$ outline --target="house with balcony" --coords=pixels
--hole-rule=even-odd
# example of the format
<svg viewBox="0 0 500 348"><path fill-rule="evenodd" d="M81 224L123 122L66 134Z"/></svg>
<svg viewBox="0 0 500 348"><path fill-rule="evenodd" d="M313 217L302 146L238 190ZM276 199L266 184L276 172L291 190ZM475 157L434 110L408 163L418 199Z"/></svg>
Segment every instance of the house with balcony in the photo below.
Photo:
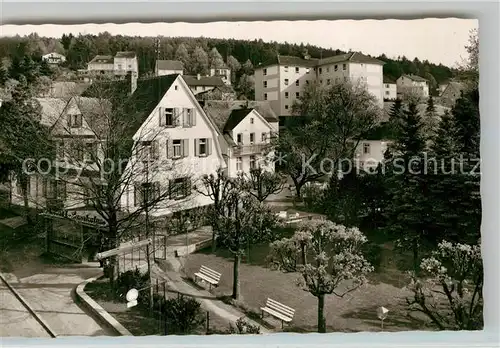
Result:
<svg viewBox="0 0 500 348"><path fill-rule="evenodd" d="M114 57L110 55L98 55L89 62L87 66L87 70L79 70L79 75L83 77L85 80L98 79L99 77L125 79L127 75L131 74L136 78L138 78L138 62L136 52L120 51Z"/></svg>
<svg viewBox="0 0 500 348"><path fill-rule="evenodd" d="M163 76L167 75L176 74L183 75L184 71L184 67L182 62L181 61L173 60L157 60L155 66L155 76Z"/></svg>
<svg viewBox="0 0 500 348"><path fill-rule="evenodd" d="M212 67L210 70L210 76L220 77L225 84L227 85L231 85L231 69L230 69L226 66L216 68Z"/></svg>
<svg viewBox="0 0 500 348"><path fill-rule="evenodd" d="M405 74L401 76L396 80L397 88L397 93L402 99L404 95L412 95L417 96L423 98L428 98L430 94L429 93L429 85L428 80L422 77L415 75L411 74L407 75Z"/></svg>
<svg viewBox="0 0 500 348"><path fill-rule="evenodd" d="M53 65L58 65L63 63L66 61L66 57L62 54L56 52L52 52L42 56L42 60L46 61L48 64Z"/></svg>
<svg viewBox="0 0 500 348"><path fill-rule="evenodd" d="M240 173L249 174L250 170L259 166L266 170L271 171L275 170L274 162L272 160L274 153L272 145L272 139L278 135L278 119L267 102L253 102L235 101L231 102L219 101L206 101L203 105L207 115L218 130L218 138L223 155L226 162L227 172L230 177L235 177Z"/></svg>
<svg viewBox="0 0 500 348"><path fill-rule="evenodd" d="M315 83L326 86L348 81L355 84L361 84L375 97L379 106L383 107L384 94L382 69L384 62L358 52L351 52L346 54L334 56L322 59L311 58L307 53L303 57L287 56L278 55L273 59L258 66L255 70L255 99L261 101L268 101L277 115L282 116L290 116L292 112L292 106L295 101L300 98L302 90L305 86Z"/></svg>

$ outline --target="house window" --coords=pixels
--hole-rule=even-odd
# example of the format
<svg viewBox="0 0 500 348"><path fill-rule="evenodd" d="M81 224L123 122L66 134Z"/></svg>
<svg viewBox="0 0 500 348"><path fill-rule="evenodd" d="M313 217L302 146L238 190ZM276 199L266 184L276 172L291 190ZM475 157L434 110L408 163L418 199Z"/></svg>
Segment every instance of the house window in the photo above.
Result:
<svg viewBox="0 0 500 348"><path fill-rule="evenodd" d="M309 74L310 72L310 68L306 68L306 73Z"/></svg>
<svg viewBox="0 0 500 348"><path fill-rule="evenodd" d="M330 85L331 80L329 79L327 79L327 85Z"/></svg>
<svg viewBox="0 0 500 348"><path fill-rule="evenodd" d="M265 132L263 132L261 136L261 141L265 143L267 140L267 133Z"/></svg>
<svg viewBox="0 0 500 348"><path fill-rule="evenodd" d="M264 93L264 100L267 100L268 98L268 97L267 93Z"/></svg>
<svg viewBox="0 0 500 348"><path fill-rule="evenodd" d="M389 88L389 84L386 84L385 87L388 88Z"/></svg>
<svg viewBox="0 0 500 348"><path fill-rule="evenodd" d="M335 83L338 84L340 80L337 76L335 79Z"/></svg>
<svg viewBox="0 0 500 348"><path fill-rule="evenodd" d="M295 86L299 86L300 83L299 80L296 80L295 82Z"/></svg>
<svg viewBox="0 0 500 348"><path fill-rule="evenodd" d="M85 146L85 153L86 161L91 162L96 162L97 156L97 143L86 143Z"/></svg>
<svg viewBox="0 0 500 348"><path fill-rule="evenodd" d="M252 118L254 117L250 118L250 124L254 124L254 118Z"/></svg>
<svg viewBox="0 0 500 348"><path fill-rule="evenodd" d="M120 64L117 65L118 69L117 67L118 70L122 70L122 65Z"/></svg>
<svg viewBox="0 0 500 348"><path fill-rule="evenodd" d="M169 189L169 195L171 199L180 199L189 196L191 193L191 182L189 178L177 178L173 180L170 180Z"/></svg>
<svg viewBox="0 0 500 348"><path fill-rule="evenodd" d="M264 88L267 88L267 81L264 81L263 84Z"/></svg>
<svg viewBox="0 0 500 348"><path fill-rule="evenodd" d="M243 143L243 137L242 133L238 133L240 134L237 134L237 143L238 145L242 145Z"/></svg>
<svg viewBox="0 0 500 348"><path fill-rule="evenodd" d="M366 154L370 154L370 145L369 143L365 143L364 145L363 143L363 153Z"/></svg>
<svg viewBox="0 0 500 348"><path fill-rule="evenodd" d="M255 169L256 167L256 157L252 155L251 157L250 155L250 167L251 169Z"/></svg>
<svg viewBox="0 0 500 348"><path fill-rule="evenodd" d="M285 92L285 99L288 99L289 97L289 92Z"/></svg>
<svg viewBox="0 0 500 348"><path fill-rule="evenodd" d="M185 109L184 112L183 127L191 127L195 125L195 110L191 108L187 109Z"/></svg>
<svg viewBox="0 0 500 348"><path fill-rule="evenodd" d="M326 69L326 72L329 72L330 70L328 66Z"/></svg>
<svg viewBox="0 0 500 348"><path fill-rule="evenodd" d="M207 154L207 139L205 138L203 139L199 139L198 148L198 155L201 156L206 156Z"/></svg>
<svg viewBox="0 0 500 348"><path fill-rule="evenodd" d="M139 153L140 159L144 161L146 160L157 159L158 157L158 142L156 141L143 141L139 143Z"/></svg>
<svg viewBox="0 0 500 348"><path fill-rule="evenodd" d="M298 67L295 68L295 73L299 73L300 72L300 68Z"/></svg>
<svg viewBox="0 0 500 348"><path fill-rule="evenodd" d="M178 90L178 86L176 84L174 87L175 90Z"/></svg>
<svg viewBox="0 0 500 348"><path fill-rule="evenodd" d="M289 79L285 79L284 81L284 85L288 85L289 83Z"/></svg>
<svg viewBox="0 0 500 348"><path fill-rule="evenodd" d="M322 68L320 66L319 70L319 74L322 74Z"/></svg>
<svg viewBox="0 0 500 348"><path fill-rule="evenodd" d="M306 85L309 85L309 80L306 80Z"/></svg>
<svg viewBox="0 0 500 348"><path fill-rule="evenodd" d="M250 144L253 144L255 140L255 133L250 133Z"/></svg>
<svg viewBox="0 0 500 348"><path fill-rule="evenodd" d="M160 108L160 126L163 126L170 127L174 126L174 109L172 108L167 108L163 109L163 111L162 113Z"/></svg>
<svg viewBox="0 0 500 348"><path fill-rule="evenodd" d="M288 66L285 66L284 69L285 72L288 72Z"/></svg>
<svg viewBox="0 0 500 348"><path fill-rule="evenodd" d="M289 108L289 106L287 105L285 105L285 109L288 110Z"/></svg>
<svg viewBox="0 0 500 348"><path fill-rule="evenodd" d="M68 126L72 128L77 128L82 126L82 115L74 114L76 115L68 115Z"/></svg>
<svg viewBox="0 0 500 348"><path fill-rule="evenodd" d="M174 158L178 158L182 156L183 155L182 146L182 140L178 139L174 139L176 140L173 140L173 156Z"/></svg>
<svg viewBox="0 0 500 348"><path fill-rule="evenodd" d="M343 70L346 70L347 65L344 63L343 66Z"/></svg>
<svg viewBox="0 0 500 348"><path fill-rule="evenodd" d="M385 94L388 95L391 93L389 91L385 91Z"/></svg>
<svg viewBox="0 0 500 348"><path fill-rule="evenodd" d="M299 98L300 96L300 92L296 92L295 96L297 97L295 98Z"/></svg>
<svg viewBox="0 0 500 348"><path fill-rule="evenodd" d="M334 71L338 71L338 65L334 65Z"/></svg>
<svg viewBox="0 0 500 348"><path fill-rule="evenodd" d="M236 169L237 171L241 171L243 170L242 161L242 157L237 157L236 160Z"/></svg>
<svg viewBox="0 0 500 348"><path fill-rule="evenodd" d="M263 69L263 75L266 76L267 74L267 69Z"/></svg>
<svg viewBox="0 0 500 348"><path fill-rule="evenodd" d="M323 82L323 80L318 81L320 82L321 85Z"/></svg>

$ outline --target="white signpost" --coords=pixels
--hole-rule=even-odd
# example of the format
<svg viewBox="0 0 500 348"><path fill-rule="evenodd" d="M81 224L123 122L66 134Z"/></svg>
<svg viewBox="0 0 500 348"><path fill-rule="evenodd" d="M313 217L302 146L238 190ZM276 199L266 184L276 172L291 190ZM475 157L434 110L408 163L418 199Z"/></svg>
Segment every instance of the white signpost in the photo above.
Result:
<svg viewBox="0 0 500 348"><path fill-rule="evenodd" d="M137 305L137 299L139 294L138 290L133 288L128 291L126 295L127 304L127 308L129 308L133 307Z"/></svg>
<svg viewBox="0 0 500 348"><path fill-rule="evenodd" d="M122 244L117 248L111 249L97 254L96 257L99 261L100 260L116 255L121 254L131 250L134 248L142 247L148 245L152 244L152 240L153 239L149 238L148 239L140 241L134 242L127 242Z"/></svg>
<svg viewBox="0 0 500 348"><path fill-rule="evenodd" d="M387 317L389 310L382 306L377 309L377 315L378 317L381 321L381 328L383 331L383 325L384 321Z"/></svg>

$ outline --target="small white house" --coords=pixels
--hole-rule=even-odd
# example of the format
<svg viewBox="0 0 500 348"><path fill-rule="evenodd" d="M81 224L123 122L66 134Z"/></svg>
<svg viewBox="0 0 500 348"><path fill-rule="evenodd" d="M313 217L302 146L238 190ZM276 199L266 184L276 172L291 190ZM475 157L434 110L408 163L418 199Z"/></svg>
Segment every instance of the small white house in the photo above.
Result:
<svg viewBox="0 0 500 348"><path fill-rule="evenodd" d="M429 98L429 87L428 80L422 77L415 75L403 75L398 78L396 82L397 86L397 93L401 95L408 94L416 95L425 98Z"/></svg>
<svg viewBox="0 0 500 348"><path fill-rule="evenodd" d="M369 171L376 168L384 159L384 155L391 141L386 139L379 140L361 140L358 145L355 151L354 166L365 171Z"/></svg>
<svg viewBox="0 0 500 348"><path fill-rule="evenodd" d="M121 51L117 52L113 60L113 66L114 74L117 75L122 76L126 75L131 72L134 76L138 76L138 62L137 57L135 52L127 51Z"/></svg>
<svg viewBox="0 0 500 348"><path fill-rule="evenodd" d="M213 76L220 77L225 84L227 85L231 85L231 70L227 67L222 67L220 68L211 68L210 71L210 76Z"/></svg>
<svg viewBox="0 0 500 348"><path fill-rule="evenodd" d="M55 52L51 52L42 56L42 59L48 63L50 64L57 65L65 62L66 61L66 57L63 55L59 53Z"/></svg>
<svg viewBox="0 0 500 348"><path fill-rule="evenodd" d="M206 101L204 108L213 123L217 127L219 134L219 140L227 166L227 172L229 176L234 177L240 173L249 174L250 170L259 166L265 170L274 172L275 168L274 163L271 159L274 153L271 144L271 139L277 136L277 125L278 121L269 105L265 106L258 102L253 102L253 104L237 101L226 102L224 101Z"/></svg>
<svg viewBox="0 0 500 348"><path fill-rule="evenodd" d="M176 74L183 75L184 69L183 63L181 61L173 60L158 60L156 61L155 70L155 76L163 76L167 75Z"/></svg>

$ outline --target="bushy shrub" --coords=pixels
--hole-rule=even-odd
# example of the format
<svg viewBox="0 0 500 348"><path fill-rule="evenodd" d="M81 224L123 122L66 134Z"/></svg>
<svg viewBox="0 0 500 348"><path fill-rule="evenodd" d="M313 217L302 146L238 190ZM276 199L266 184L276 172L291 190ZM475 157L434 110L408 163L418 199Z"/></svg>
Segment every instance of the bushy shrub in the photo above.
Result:
<svg viewBox="0 0 500 348"><path fill-rule="evenodd" d="M368 262L374 267L375 271L378 271L380 267L382 258L382 248L381 246L377 244L372 242L368 242L363 245L362 249L362 253Z"/></svg>
<svg viewBox="0 0 500 348"><path fill-rule="evenodd" d="M148 274L142 274L138 269L134 270L134 271L130 270L119 275L116 282L116 296L121 299L125 300L125 296L128 291L133 288L139 290L147 287L149 283ZM143 303L147 303L148 298L147 297L148 291L141 291L141 295L138 299L138 302Z"/></svg>
<svg viewBox="0 0 500 348"><path fill-rule="evenodd" d="M159 311L162 317L166 318L168 331L169 334L191 334L205 323L205 313L201 308L201 303L195 299L190 297L181 296L174 298L165 299L161 296L154 296L154 307L155 311Z"/></svg>

